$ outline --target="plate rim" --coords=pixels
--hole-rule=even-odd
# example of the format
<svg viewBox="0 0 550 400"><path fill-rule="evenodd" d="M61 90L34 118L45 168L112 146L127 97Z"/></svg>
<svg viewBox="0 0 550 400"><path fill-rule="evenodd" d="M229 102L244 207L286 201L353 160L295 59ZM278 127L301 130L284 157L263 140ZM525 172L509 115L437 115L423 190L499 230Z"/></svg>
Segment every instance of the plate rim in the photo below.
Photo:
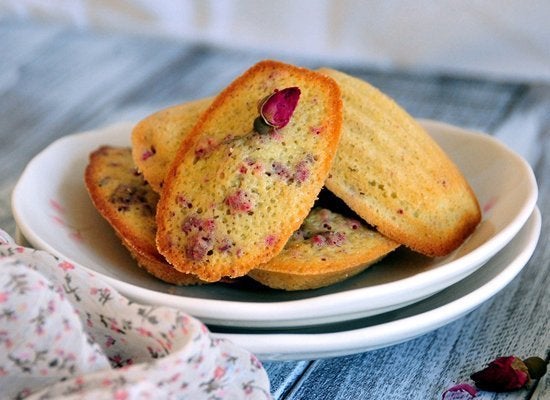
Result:
<svg viewBox="0 0 550 400"><path fill-rule="evenodd" d="M100 276L127 296L150 303L177 306L176 302L186 300L185 308L189 313L209 322L217 317L212 317L223 303L225 317L231 320L226 326L240 326L249 321L255 326L262 321L276 322L278 326L293 321L302 320L304 315L308 315L313 309L317 310L316 304L320 299L329 301L342 300L345 304L374 299L397 282L407 285L412 281L419 281L418 277L445 275L442 267L422 272L410 277L366 288L350 289L342 292L325 294L303 299L263 302L255 302L197 298L166 293L128 283L106 275L82 264L74 262L92 273ZM481 254L489 254L489 258L508 243L521 228L529 216L535 206L538 195L538 190L534 174L529 164L519 155L492 136L458 127L443 122L423 119L418 120L430 132L434 129L445 133L468 135L496 146L522 164L527 175L530 191L528 198L516 216L499 232L489 241L470 252L444 265L448 266L471 261L479 258ZM61 137L48 145L29 162L12 192L12 211L17 224L26 238L35 246L45 249L63 257L68 258L32 232L21 219L16 202L17 196L29 170L46 154L55 146L62 146L66 141L87 140L93 135L124 130L129 132L135 124L131 122L121 122L100 128ZM284 309L289 307L296 311L298 307L302 314L289 317ZM242 318L243 311L238 309L246 305L248 317ZM428 283L414 287L418 289L430 284ZM317 316L324 316L332 314L327 312ZM254 319L250 319L250 313L254 314ZM164 299L154 299L160 295ZM364 293L367 288L369 293ZM490 251L486 252L488 246Z"/></svg>

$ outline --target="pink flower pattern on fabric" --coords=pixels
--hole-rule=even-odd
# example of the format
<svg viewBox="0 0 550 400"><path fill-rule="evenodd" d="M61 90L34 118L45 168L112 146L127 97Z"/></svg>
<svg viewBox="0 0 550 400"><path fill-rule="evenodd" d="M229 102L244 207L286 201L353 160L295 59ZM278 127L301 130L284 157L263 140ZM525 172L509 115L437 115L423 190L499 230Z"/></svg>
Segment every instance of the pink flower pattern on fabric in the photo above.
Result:
<svg viewBox="0 0 550 400"><path fill-rule="evenodd" d="M177 309L144 305L131 302L101 280L78 266L47 253L17 246L5 232L0 232L0 393L7 398L62 398L163 399L182 398L271 399L267 374L255 356L228 341L212 338L208 330L201 322Z"/></svg>

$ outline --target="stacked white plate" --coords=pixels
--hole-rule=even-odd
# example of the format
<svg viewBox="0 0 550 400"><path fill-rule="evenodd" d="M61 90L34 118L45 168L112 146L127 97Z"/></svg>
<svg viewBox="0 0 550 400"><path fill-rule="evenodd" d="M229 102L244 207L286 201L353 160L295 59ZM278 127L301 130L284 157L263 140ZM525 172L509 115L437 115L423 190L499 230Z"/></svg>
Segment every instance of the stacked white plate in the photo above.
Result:
<svg viewBox="0 0 550 400"><path fill-rule="evenodd" d="M12 205L19 232L33 247L47 250L101 276L119 291L138 302L178 307L208 324L216 336L229 338L264 359L296 359L317 358L356 353L408 340L452 321L477 307L498 292L520 272L534 251L541 229L541 215L536 207L537 185L531 168L522 158L488 135L476 133L433 121L421 121L428 131L462 170L475 192L483 211L483 220L467 242L449 256L432 259L402 249L363 273L340 284L312 291L286 292L261 288L257 285L231 285L217 284L192 287L176 287L155 279L138 268L111 229L93 207L82 179L90 152L103 144L129 146L132 123L122 123L99 130L67 136L48 146L29 163L13 192Z"/></svg>

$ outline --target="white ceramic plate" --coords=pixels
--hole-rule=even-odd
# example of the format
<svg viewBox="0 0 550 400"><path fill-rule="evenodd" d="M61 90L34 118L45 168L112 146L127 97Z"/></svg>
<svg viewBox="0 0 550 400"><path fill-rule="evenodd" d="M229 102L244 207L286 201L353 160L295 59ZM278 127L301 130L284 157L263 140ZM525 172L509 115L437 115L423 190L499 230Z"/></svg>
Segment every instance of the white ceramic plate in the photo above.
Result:
<svg viewBox="0 0 550 400"><path fill-rule="evenodd" d="M84 186L83 173L90 152L103 144L130 145L131 123L122 123L104 129L64 137L50 145L30 162L15 188L12 197L12 208L18 227L33 246L52 252L99 274L128 297L140 302L178 307L208 323L223 326L272 328L276 327L312 325L354 319L382 313L423 299L457 282L476 270L513 238L532 212L537 198L537 187L533 172L525 161L493 138L436 122L423 121L424 125L462 170L472 186L483 209L483 221L464 245L448 257L430 259L401 249L358 276L336 285L312 291L286 292L243 286L215 284L196 287L176 287L159 281L137 268L110 228L93 207Z"/></svg>
<svg viewBox="0 0 550 400"><path fill-rule="evenodd" d="M537 207L524 226L511 242L486 264L468 277L427 299L391 312L363 319L320 326L270 332L240 330L225 329L225 333L214 333L216 337L226 338L251 351L263 360L290 360L315 359L353 354L396 344L416 337L438 328L455 320L476 308L504 288L525 266L535 249L541 231L541 216ZM212 331L216 332L216 328L211 327Z"/></svg>

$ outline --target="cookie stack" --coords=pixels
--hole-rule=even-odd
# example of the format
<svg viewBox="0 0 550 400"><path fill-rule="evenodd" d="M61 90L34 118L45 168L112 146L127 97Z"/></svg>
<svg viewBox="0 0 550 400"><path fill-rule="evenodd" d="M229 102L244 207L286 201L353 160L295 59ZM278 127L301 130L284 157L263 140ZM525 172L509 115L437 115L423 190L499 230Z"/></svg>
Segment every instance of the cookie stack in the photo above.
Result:
<svg viewBox="0 0 550 400"><path fill-rule="evenodd" d="M332 284L359 273L401 245L428 256L441 256L453 251L473 232L481 217L476 198L460 171L415 120L389 98L365 82L337 71L326 69L315 71L269 60L254 65L215 97L190 102L157 112L140 121L132 131L132 149L102 147L91 155L85 177L86 185L95 206L113 227L140 266L159 279L176 284L193 284L219 281L246 275L269 287L288 290L312 289ZM334 201L319 201L328 188ZM344 204L346 209L332 206L337 202Z"/></svg>

